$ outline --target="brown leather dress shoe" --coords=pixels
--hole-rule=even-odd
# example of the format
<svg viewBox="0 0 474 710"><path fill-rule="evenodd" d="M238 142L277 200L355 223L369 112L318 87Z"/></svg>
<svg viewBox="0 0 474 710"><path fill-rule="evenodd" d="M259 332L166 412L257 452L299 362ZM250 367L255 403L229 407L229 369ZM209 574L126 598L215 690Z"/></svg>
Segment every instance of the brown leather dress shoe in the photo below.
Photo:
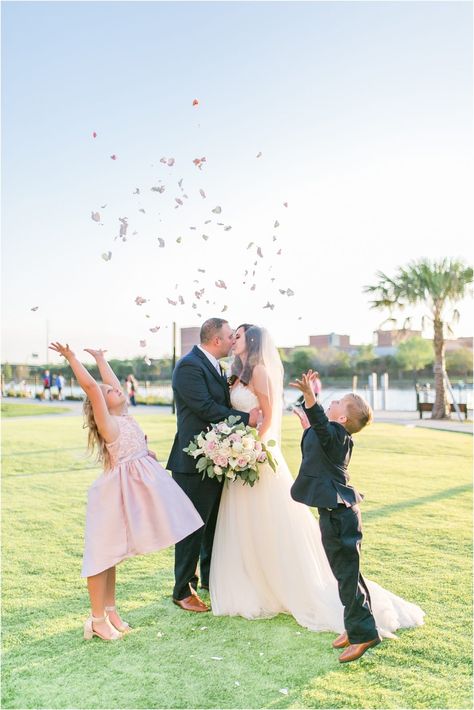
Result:
<svg viewBox="0 0 474 710"><path fill-rule="evenodd" d="M199 598L197 594L191 594L191 595L181 600L173 599L173 603L183 609L187 611L196 612L207 612L211 609Z"/></svg>
<svg viewBox="0 0 474 710"><path fill-rule="evenodd" d="M341 635L332 642L332 647L336 649L341 649L346 647L350 645L349 639L346 631L344 631Z"/></svg>
<svg viewBox="0 0 474 710"><path fill-rule="evenodd" d="M350 644L342 654L340 655L338 660L342 663L349 662L359 659L369 648L374 647L381 643L381 640L378 636L377 638L365 643L357 644Z"/></svg>

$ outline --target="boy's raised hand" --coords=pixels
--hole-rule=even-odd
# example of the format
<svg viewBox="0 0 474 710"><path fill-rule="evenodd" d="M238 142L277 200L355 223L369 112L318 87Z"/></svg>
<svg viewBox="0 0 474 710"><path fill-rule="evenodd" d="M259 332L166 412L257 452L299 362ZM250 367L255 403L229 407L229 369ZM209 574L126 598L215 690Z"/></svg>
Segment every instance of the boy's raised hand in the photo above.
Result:
<svg viewBox="0 0 474 710"><path fill-rule="evenodd" d="M86 348L85 347L84 351L87 352L92 355L96 359L104 356L107 351L107 350L98 349Z"/></svg>
<svg viewBox="0 0 474 710"><path fill-rule="evenodd" d="M290 382L289 385L298 389L304 394L313 393L312 383L316 377L316 373L309 369L307 372L302 374L301 380L297 379L293 382Z"/></svg>
<svg viewBox="0 0 474 710"><path fill-rule="evenodd" d="M52 342L48 348L58 353L68 359L72 357L75 357L75 353L70 349L68 344L64 345L58 342Z"/></svg>

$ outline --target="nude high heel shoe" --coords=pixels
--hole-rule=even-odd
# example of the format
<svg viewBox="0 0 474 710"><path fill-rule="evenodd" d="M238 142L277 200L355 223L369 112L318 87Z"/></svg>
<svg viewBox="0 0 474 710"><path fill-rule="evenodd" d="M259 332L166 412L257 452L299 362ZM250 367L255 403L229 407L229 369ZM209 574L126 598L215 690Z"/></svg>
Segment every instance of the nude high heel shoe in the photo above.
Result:
<svg viewBox="0 0 474 710"><path fill-rule="evenodd" d="M127 633L132 630L131 629L130 624L129 626L128 622L122 620L122 626L118 627L112 626L122 633ZM113 606L106 606L105 609L106 612L112 612L116 611L116 607L115 605Z"/></svg>
<svg viewBox="0 0 474 710"><path fill-rule="evenodd" d="M118 640L122 638L122 634L108 621L108 617L106 614L102 617L94 617L92 614L84 623L84 640L91 640L94 635L105 641L114 641ZM99 623L104 621L108 622L112 632L110 639L104 636L98 632L93 628L93 623Z"/></svg>

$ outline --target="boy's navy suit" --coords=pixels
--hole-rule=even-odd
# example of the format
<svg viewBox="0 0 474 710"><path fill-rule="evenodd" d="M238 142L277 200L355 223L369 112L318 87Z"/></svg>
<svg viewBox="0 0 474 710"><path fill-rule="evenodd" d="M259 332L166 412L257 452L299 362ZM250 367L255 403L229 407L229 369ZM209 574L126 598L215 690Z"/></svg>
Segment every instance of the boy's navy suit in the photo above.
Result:
<svg viewBox="0 0 474 710"><path fill-rule="evenodd" d="M173 373L172 383L177 412L177 431L166 467L172 471L173 478L189 497L204 521L205 525L175 545L175 585L172 598L180 600L190 596L190 585L195 587L197 583L196 567L200 560L201 583L208 587L213 541L223 483L206 476L202 481L202 474L197 471L196 460L183 451L197 434L209 428L209 425L223 420L231 415L239 416L246 425L249 419L249 414L231 408L229 388L226 377L219 373L200 348L194 346L192 350L178 362Z"/></svg>
<svg viewBox="0 0 474 710"><path fill-rule="evenodd" d="M322 542L332 570L337 580L340 598L344 608L344 623L351 644L360 644L377 638L378 634L371 608L370 595L360 571L360 546L362 538L361 516L358 504L363 498L349 483L348 467L352 453L353 443L352 437L341 424L329 421L322 407L317 403L309 408L303 407L311 426L304 431L301 444L302 462L298 475L291 489L292 498L298 502L318 508Z"/></svg>

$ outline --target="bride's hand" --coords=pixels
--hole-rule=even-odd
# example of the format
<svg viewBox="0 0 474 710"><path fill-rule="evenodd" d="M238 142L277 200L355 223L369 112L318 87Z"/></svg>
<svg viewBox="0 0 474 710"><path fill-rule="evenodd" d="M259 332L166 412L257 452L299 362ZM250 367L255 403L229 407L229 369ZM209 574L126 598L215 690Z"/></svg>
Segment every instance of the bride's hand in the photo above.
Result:
<svg viewBox="0 0 474 710"><path fill-rule="evenodd" d="M257 408L255 408L250 411L249 416L249 426L253 428L257 426L259 420L260 410Z"/></svg>

